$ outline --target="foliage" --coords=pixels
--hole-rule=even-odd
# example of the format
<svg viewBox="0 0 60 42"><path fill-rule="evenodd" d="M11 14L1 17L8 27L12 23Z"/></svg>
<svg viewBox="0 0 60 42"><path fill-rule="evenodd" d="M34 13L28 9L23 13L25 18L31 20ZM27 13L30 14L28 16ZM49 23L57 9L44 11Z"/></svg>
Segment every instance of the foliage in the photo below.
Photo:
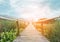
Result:
<svg viewBox="0 0 60 42"><path fill-rule="evenodd" d="M15 21L10 20L12 21L8 20L0 20L0 42L14 42L12 41L16 38L17 30Z"/></svg>
<svg viewBox="0 0 60 42"><path fill-rule="evenodd" d="M25 20L20 20L19 24L20 28L20 32L22 32L25 28L26 27L28 26L29 22Z"/></svg>
<svg viewBox="0 0 60 42"><path fill-rule="evenodd" d="M12 32L14 31L12 30L9 32L2 32L1 35L0 39L1 37L1 42L13 42L13 41L16 37L16 32Z"/></svg>
<svg viewBox="0 0 60 42"><path fill-rule="evenodd" d="M60 20L57 20L51 24L47 24L46 28L47 28L46 32L44 32L48 35L44 35L51 41L49 42L60 42Z"/></svg>
<svg viewBox="0 0 60 42"><path fill-rule="evenodd" d="M13 41L19 34L20 33L23 31L28 24L29 23L23 20L20 20L16 22L17 21L9 20L0 20L0 42L13 42Z"/></svg>
<svg viewBox="0 0 60 42"><path fill-rule="evenodd" d="M34 22L33 24L40 33L42 33L42 35L43 35L51 42L60 42L60 19L57 19L53 21L51 20L49 20L48 23L43 23L43 27L39 21L38 20L35 24ZM47 22L46 20L45 22Z"/></svg>

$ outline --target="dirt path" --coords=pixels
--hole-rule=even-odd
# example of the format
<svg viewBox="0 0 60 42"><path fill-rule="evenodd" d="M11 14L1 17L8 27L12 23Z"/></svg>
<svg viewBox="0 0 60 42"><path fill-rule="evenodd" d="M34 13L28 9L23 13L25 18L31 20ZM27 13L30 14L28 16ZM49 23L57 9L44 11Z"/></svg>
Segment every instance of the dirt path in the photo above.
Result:
<svg viewBox="0 0 60 42"><path fill-rule="evenodd" d="M26 28L21 34L21 36L17 37L16 40L12 41L15 42L49 42L45 37L40 34L39 33L34 27L31 23L27 28L26 26Z"/></svg>

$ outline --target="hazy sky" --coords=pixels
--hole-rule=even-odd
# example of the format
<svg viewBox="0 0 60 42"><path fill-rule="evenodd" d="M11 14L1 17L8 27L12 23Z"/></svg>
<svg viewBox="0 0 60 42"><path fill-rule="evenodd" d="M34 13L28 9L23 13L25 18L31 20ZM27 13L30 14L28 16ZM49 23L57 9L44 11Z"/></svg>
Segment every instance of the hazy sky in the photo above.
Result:
<svg viewBox="0 0 60 42"><path fill-rule="evenodd" d="M0 15L6 15L20 18L22 17L23 18L37 18L46 17L50 18L58 16L60 16L60 0L0 0Z"/></svg>

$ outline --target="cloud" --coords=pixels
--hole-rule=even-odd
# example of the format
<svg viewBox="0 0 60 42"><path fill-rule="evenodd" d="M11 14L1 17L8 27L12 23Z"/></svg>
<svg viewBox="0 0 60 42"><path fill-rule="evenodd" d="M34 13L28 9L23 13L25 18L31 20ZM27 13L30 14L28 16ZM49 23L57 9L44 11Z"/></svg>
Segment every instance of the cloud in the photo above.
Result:
<svg viewBox="0 0 60 42"><path fill-rule="evenodd" d="M41 4L46 5L50 8L51 11L51 15L54 17L55 16L60 16L60 0L47 0L45 1Z"/></svg>
<svg viewBox="0 0 60 42"><path fill-rule="evenodd" d="M41 3L44 5L48 5L52 10L56 10L60 9L60 0L46 0Z"/></svg>
<svg viewBox="0 0 60 42"><path fill-rule="evenodd" d="M60 0L52 0L48 1L50 3L48 3L50 7L54 10L59 10L60 8Z"/></svg>
<svg viewBox="0 0 60 42"><path fill-rule="evenodd" d="M18 17L23 17L27 15L28 16L29 15L31 16L31 15L35 17L37 16L39 18L39 17L50 17L51 18L51 17L59 16L60 15L59 13L60 13L59 11L60 11L59 9L60 9L59 7L60 7L60 1L59 0L10 0L10 4L12 8L15 10L16 13L17 13ZM33 14L33 15L32 15ZM57 14L57 15L56 15Z"/></svg>
<svg viewBox="0 0 60 42"><path fill-rule="evenodd" d="M0 15L8 15L10 13L7 11L11 11L9 10L11 9L9 4L9 0L0 0Z"/></svg>
<svg viewBox="0 0 60 42"><path fill-rule="evenodd" d="M5 1L4 0L0 0L0 4L3 4Z"/></svg>
<svg viewBox="0 0 60 42"><path fill-rule="evenodd" d="M49 0L47 4L49 4L49 6L52 12L53 12L53 16L60 16L60 0Z"/></svg>

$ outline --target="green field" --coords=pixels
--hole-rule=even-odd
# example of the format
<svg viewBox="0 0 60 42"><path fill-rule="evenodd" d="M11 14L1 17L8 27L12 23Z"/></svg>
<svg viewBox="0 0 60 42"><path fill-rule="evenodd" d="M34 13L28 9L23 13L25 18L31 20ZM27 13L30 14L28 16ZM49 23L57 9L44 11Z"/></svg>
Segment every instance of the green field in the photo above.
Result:
<svg viewBox="0 0 60 42"><path fill-rule="evenodd" d="M19 37L19 35L25 28L26 27L28 26L29 22L24 20L19 20L18 22L13 20L0 20L0 42L13 42L14 38L15 40L18 35ZM43 31L44 34L43 35L51 42L60 42L60 19L56 19L55 21L51 22L51 21L48 23L46 23L48 24L42 23L46 25L43 26L43 28L44 33ZM39 25L35 24L37 25L33 24L40 33L42 30L41 31L42 26L40 25Z"/></svg>
<svg viewBox="0 0 60 42"><path fill-rule="evenodd" d="M55 22L47 24L46 28L48 28L44 31L46 31L47 35L45 35L50 41L51 42L60 42L60 20L56 20Z"/></svg>
<svg viewBox="0 0 60 42"><path fill-rule="evenodd" d="M13 42L14 39L16 39L16 37L20 35L20 34L25 28L28 24L29 23L23 20L17 20L19 21L11 20L7 20L3 19L1 20L0 21L0 42Z"/></svg>
<svg viewBox="0 0 60 42"><path fill-rule="evenodd" d="M16 22L11 20L0 20L0 42L14 42L12 41L16 38L17 34Z"/></svg>
<svg viewBox="0 0 60 42"><path fill-rule="evenodd" d="M60 42L60 19L56 19L56 20L51 21L53 20L45 21L49 23L45 23L44 21L43 26L41 26L41 23L37 23L40 21L38 21L34 24L33 24L40 33L41 31L42 35L43 35L51 42ZM40 24L40 25L39 26L39 24ZM42 30L42 28L43 28L43 29Z"/></svg>

